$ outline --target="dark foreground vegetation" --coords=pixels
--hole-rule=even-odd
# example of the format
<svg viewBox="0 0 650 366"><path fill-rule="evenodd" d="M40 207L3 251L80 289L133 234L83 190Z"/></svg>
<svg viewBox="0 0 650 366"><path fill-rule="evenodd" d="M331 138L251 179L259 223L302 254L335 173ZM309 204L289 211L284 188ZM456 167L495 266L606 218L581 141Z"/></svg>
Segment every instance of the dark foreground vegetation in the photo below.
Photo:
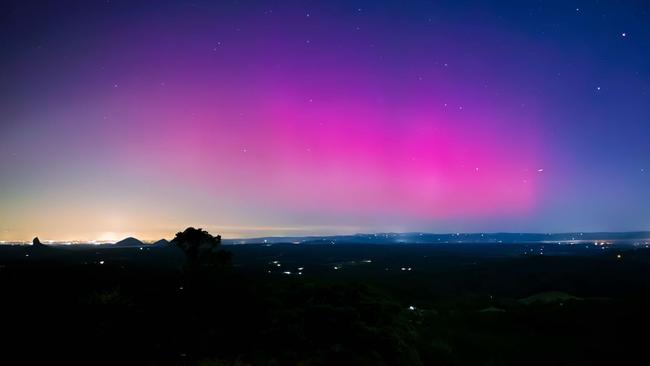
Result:
<svg viewBox="0 0 650 366"><path fill-rule="evenodd" d="M7 360L17 355L20 365L39 359L97 364L208 365L591 365L630 364L637 357L645 358L650 307L650 252L646 249L584 251L540 256L540 246L500 245L297 245L288 244L231 246L225 252L217 239L199 231L186 231L168 246L115 248L105 246L45 247L6 246L0 248L0 281L3 342L1 355Z"/></svg>

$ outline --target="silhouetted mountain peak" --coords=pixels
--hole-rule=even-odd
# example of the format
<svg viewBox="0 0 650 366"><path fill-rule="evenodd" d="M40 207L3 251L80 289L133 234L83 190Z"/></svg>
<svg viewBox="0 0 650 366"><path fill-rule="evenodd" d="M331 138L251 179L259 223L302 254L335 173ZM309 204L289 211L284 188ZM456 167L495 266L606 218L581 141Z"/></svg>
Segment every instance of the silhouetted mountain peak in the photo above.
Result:
<svg viewBox="0 0 650 366"><path fill-rule="evenodd" d="M128 237L114 244L114 245L119 246L141 246L145 244L141 241L137 239L132 237Z"/></svg>
<svg viewBox="0 0 650 366"><path fill-rule="evenodd" d="M35 248L42 248L46 247L45 245L41 243L38 237L36 237L33 239L32 246Z"/></svg>
<svg viewBox="0 0 650 366"><path fill-rule="evenodd" d="M151 245L158 246L165 246L169 245L169 241L165 239L161 239L161 240L155 242Z"/></svg>

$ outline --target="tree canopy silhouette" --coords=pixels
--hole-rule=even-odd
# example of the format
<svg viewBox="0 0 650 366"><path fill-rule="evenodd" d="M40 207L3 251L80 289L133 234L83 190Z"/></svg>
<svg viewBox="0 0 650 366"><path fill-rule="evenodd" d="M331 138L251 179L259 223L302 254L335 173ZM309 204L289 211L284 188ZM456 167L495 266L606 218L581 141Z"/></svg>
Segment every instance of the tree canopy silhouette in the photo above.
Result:
<svg viewBox="0 0 650 366"><path fill-rule="evenodd" d="M188 268L196 268L204 266L214 267L219 266L219 267L229 265L231 261L231 253L227 251L220 249L221 239L221 235L213 236L206 231L200 228L189 227L182 232L178 232L175 237L170 243L175 245L186 253Z"/></svg>

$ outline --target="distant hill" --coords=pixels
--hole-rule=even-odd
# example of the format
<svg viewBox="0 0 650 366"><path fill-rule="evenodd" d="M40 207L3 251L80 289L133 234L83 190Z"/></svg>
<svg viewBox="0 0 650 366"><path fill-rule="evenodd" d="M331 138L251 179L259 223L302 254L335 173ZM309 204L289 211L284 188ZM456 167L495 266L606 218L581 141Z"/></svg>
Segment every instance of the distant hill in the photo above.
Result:
<svg viewBox="0 0 650 366"><path fill-rule="evenodd" d="M169 245L169 241L165 239L161 239L153 243L152 245L157 246L165 246Z"/></svg>
<svg viewBox="0 0 650 366"><path fill-rule="evenodd" d="M457 233L437 234L416 232L410 233L387 233L365 234L322 236L307 236L265 237L245 239L223 239L223 244L267 244L280 243L313 244L360 243L366 244L433 243L557 243L605 242L630 243L641 241L650 241L650 232L646 231L636 232L582 232L560 233Z"/></svg>
<svg viewBox="0 0 650 366"><path fill-rule="evenodd" d="M143 242L137 239L132 237L129 237L115 243L114 246L126 247L141 246L145 245Z"/></svg>

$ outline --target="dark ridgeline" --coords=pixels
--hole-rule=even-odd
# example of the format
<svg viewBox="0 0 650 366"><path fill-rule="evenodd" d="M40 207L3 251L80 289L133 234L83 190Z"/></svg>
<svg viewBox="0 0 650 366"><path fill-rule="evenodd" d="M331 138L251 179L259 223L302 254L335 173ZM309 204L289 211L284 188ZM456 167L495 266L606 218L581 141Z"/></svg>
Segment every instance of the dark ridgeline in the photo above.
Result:
<svg viewBox="0 0 650 366"><path fill-rule="evenodd" d="M228 239L224 241L225 244L282 243L294 243L298 242L304 244L333 243L380 244L403 243L411 244L416 243L500 243L511 244L552 242L592 242L596 241L637 242L650 238L650 231L637 231L635 232L578 232L556 233L526 233L522 232L506 233L459 233L437 234L422 232L400 233L377 233L367 234L361 233L349 235L313 236L273 237L266 237L243 239Z"/></svg>

